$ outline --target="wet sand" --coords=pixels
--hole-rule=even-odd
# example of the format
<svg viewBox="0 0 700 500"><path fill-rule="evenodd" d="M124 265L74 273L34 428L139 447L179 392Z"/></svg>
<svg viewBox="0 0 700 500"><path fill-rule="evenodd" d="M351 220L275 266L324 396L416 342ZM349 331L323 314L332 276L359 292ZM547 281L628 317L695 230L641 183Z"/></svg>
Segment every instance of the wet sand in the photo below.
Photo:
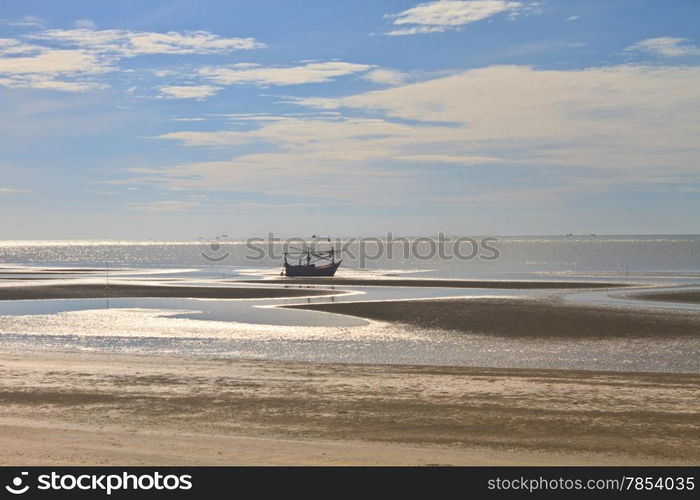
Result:
<svg viewBox="0 0 700 500"><path fill-rule="evenodd" d="M545 299L499 298L438 299L334 303L291 305L286 307L321 311L344 314L375 320L397 322L424 327L502 336L547 338L561 337L609 338L620 337L669 337L700 336L700 314L693 312L663 311L649 311L642 309L580 305Z"/></svg>
<svg viewBox="0 0 700 500"><path fill-rule="evenodd" d="M105 269L85 268L71 268L59 269L55 268L47 269L39 268L33 269L24 267L22 268L7 268L0 267L0 275L5 274L20 275L27 274L50 275L59 274L57 275L74 274L99 273L103 274L109 271ZM120 269L109 269L113 271Z"/></svg>
<svg viewBox="0 0 700 500"><path fill-rule="evenodd" d="M659 292L655 293L644 293L628 295L627 297L642 300L685 303L700 304L700 291L694 290L690 291Z"/></svg>
<svg viewBox="0 0 700 500"><path fill-rule="evenodd" d="M401 278L393 279L371 278L367 279L334 277L325 278L315 277L307 278L288 278L264 280L245 280L239 282L250 283L265 283L299 285L359 286L381 286L449 288L473 288L496 289L583 289L614 288L631 286L624 283L587 282L575 281L518 281L496 280L457 280L435 279L409 279Z"/></svg>
<svg viewBox="0 0 700 500"><path fill-rule="evenodd" d="M118 464L122 465L243 464L387 464L570 465L697 464L700 459L700 375L402 366L324 364L265 361L214 360L89 353L21 353L0 353L0 464L25 465Z"/></svg>
<svg viewBox="0 0 700 500"><path fill-rule="evenodd" d="M305 289L294 288L246 287L217 287L111 284L62 284L58 285L14 286L0 286L0 300L60 299L105 298L202 298L235 299L273 298L316 296L335 294L339 292L313 288Z"/></svg>

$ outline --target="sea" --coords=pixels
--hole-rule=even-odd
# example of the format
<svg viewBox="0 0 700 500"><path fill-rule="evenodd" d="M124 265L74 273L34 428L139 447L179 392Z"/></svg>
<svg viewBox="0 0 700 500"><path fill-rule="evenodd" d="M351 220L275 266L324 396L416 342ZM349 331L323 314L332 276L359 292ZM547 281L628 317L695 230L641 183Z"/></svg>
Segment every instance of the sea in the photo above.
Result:
<svg viewBox="0 0 700 500"><path fill-rule="evenodd" d="M496 278L515 275L536 279L538 275L547 275L548 279L560 275L604 275L617 277L631 275L672 275L697 277L700 273L700 235L649 235L645 236L539 236L517 237L461 237L459 256L454 253L457 236L441 244L438 237L407 238L408 245L394 236L391 253L385 237L334 239L325 248L323 239L317 242L314 249L343 248L344 270L373 271L390 271L403 274L418 273L425 277L456 278ZM0 264L16 264L62 266L158 268L193 267L246 273L257 270L273 271L280 269L284 249L291 251L302 246L295 241L268 241L264 236L251 241L228 241L220 237L209 240L180 241L0 241ZM478 252L474 257L473 244L469 239L481 244ZM483 250L484 245L497 249L497 255Z"/></svg>
<svg viewBox="0 0 700 500"><path fill-rule="evenodd" d="M700 337L627 338L599 339L498 337L366 320L361 318L318 312L284 309L280 305L314 302L525 296L628 308L643 308L661 313L700 314L699 305L634 301L618 290L579 291L470 289L341 286L331 297L240 300L194 299L68 299L0 301L0 348L6 351L46 350L81 351L215 358L284 360L341 363L400 364L694 373L700 373ZM483 279L536 281L569 280L628 282L642 289L700 289L700 235L569 236L391 238L351 238L315 241L310 249L317 253L333 247L343 262L338 277ZM0 286L32 286L49 283L144 283L187 286L259 286L233 283L238 280L265 281L279 276L285 250L296 260L305 242L268 241L268 237L236 242L221 234L209 240L180 241L0 241Z"/></svg>

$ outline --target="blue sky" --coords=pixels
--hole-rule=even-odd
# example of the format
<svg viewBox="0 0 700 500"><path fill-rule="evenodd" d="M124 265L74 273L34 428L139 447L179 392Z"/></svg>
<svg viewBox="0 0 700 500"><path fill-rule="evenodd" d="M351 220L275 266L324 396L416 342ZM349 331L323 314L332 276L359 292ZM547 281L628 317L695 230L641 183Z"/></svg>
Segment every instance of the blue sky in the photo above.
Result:
<svg viewBox="0 0 700 500"><path fill-rule="evenodd" d="M0 1L0 223L3 239L189 239L221 233L242 237L276 232L281 235L332 234L338 235L409 234L565 234L698 233L700 198L700 2L692 1L367 1L339 2L281 1L121 1L4 1Z"/></svg>

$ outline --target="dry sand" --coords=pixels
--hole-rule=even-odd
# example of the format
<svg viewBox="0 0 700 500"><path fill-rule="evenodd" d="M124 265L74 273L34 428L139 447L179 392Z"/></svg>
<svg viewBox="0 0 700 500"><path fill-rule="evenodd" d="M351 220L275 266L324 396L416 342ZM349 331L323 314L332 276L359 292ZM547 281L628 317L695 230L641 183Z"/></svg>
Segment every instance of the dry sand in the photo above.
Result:
<svg viewBox="0 0 700 500"><path fill-rule="evenodd" d="M452 299L410 300L330 303L294 305L284 307L323 311L350 315L375 320L399 322L425 327L516 337L588 337L592 338L633 337L671 337L700 336L700 315L696 312L666 311L650 311L638 308L607 307L572 304L550 299L498 298L456 298Z"/></svg>
<svg viewBox="0 0 700 500"><path fill-rule="evenodd" d="M700 463L700 375L400 366L352 365L194 359L86 353L0 353L0 465L139 464L431 464L516 465L696 464Z"/></svg>
<svg viewBox="0 0 700 500"><path fill-rule="evenodd" d="M211 287L191 286L114 284L73 284L18 286L0 286L0 300L57 299L104 298L209 298L232 299L274 298L316 296L334 294L339 292L312 288L303 289L299 288L243 287Z"/></svg>
<svg viewBox="0 0 700 500"><path fill-rule="evenodd" d="M305 285L352 286L380 286L458 288L512 289L582 289L615 288L631 286L629 284L621 283L590 282L574 281L518 281L496 280L458 280L436 279L410 279L402 278L390 279L372 278L368 279L333 277L324 278L320 277L309 277L307 278L288 278L264 280L247 280L238 282L251 283L263 283Z"/></svg>

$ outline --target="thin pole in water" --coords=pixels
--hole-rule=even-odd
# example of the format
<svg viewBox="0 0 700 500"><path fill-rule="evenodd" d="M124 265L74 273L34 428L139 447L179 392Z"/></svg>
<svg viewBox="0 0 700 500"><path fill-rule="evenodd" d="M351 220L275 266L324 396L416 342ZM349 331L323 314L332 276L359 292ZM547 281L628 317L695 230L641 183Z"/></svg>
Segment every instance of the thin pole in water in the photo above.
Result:
<svg viewBox="0 0 700 500"><path fill-rule="evenodd" d="M109 309L109 264L107 261L106 266L106 283L107 301L107 309Z"/></svg>

